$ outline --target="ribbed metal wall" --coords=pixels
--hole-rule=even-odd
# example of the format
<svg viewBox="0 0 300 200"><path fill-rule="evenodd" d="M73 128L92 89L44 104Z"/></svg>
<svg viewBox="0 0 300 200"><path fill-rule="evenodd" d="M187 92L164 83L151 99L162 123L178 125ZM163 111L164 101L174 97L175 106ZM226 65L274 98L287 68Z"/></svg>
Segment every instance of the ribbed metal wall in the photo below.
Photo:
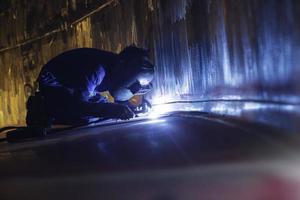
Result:
<svg viewBox="0 0 300 200"><path fill-rule="evenodd" d="M151 97L155 103L158 96L161 101L171 101L175 99L190 99L194 100L215 99L252 99L290 103L299 103L300 45L300 3L296 0L125 0L115 1L69 0L57 2L51 1L26 1L22 2L5 0L1 3L0 18L0 45L2 49L0 53L0 126L11 124L23 124L25 113L25 101L30 92L30 85L34 85L34 81L42 65L50 58L68 49L79 47L94 47L117 52L127 45L134 43L142 47L150 48L157 68L155 83L155 89Z"/></svg>

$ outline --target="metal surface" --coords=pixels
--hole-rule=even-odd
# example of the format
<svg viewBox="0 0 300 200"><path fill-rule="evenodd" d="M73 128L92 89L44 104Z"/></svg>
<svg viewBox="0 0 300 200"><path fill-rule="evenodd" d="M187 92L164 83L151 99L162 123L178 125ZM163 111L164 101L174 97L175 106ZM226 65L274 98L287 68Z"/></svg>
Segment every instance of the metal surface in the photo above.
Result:
<svg viewBox="0 0 300 200"><path fill-rule="evenodd" d="M134 43L138 46L150 48L156 68L153 93L151 96L155 102L181 100L183 95L189 94L194 100L219 99L224 98L233 100L248 99L255 99L269 101L282 101L288 103L300 103L299 99L300 27L300 5L298 0L216 0L121 0L114 6L108 6L100 12L95 13L90 9L104 5L109 5L110 0L101 0L44 1L40 5L33 2L24 3L17 1L6 0L1 2L3 12L0 17L0 23L4 27L0 32L0 39L2 48L25 44L19 48L8 50L0 53L0 126L24 124L26 96L32 93L34 84L42 66L53 57L69 49L79 47L94 47L119 53L126 46ZM49 31L54 31L58 29L62 30L51 37L36 41L33 37L39 38ZM86 18L72 28L67 26L72 24L73 19L81 19ZM27 44L27 40L32 42Z"/></svg>
<svg viewBox="0 0 300 200"><path fill-rule="evenodd" d="M299 193L292 189L299 187L297 178L298 158L300 140L297 135L287 134L267 126L200 112L177 112L155 119L139 119L121 123L81 128L49 136L47 138L15 144L0 144L0 193L1 199L106 199L211 199L277 199L271 197L288 197L288 199L297 199ZM272 190L275 186L280 188L276 191Z"/></svg>

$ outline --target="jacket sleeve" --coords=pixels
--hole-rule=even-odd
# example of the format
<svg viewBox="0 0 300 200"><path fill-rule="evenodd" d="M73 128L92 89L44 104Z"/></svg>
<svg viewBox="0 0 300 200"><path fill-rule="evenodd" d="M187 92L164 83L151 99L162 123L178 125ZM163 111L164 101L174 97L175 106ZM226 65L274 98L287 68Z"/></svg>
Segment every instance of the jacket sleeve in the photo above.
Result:
<svg viewBox="0 0 300 200"><path fill-rule="evenodd" d="M83 101L89 101L89 99L95 95L95 90L98 85L100 85L103 80L105 76L105 70L103 66L102 65L98 65L95 69L88 71L84 74L83 75L81 80L78 80L78 88L74 90L74 95L78 98Z"/></svg>

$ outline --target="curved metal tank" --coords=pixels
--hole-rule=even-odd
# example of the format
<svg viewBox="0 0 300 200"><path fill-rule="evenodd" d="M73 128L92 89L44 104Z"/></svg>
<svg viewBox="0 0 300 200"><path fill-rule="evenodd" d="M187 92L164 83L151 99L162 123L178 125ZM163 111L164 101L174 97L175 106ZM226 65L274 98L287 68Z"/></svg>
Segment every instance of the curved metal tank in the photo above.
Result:
<svg viewBox="0 0 300 200"><path fill-rule="evenodd" d="M192 199L299 199L299 175L298 171L299 163L299 137L293 134L261 124L254 123L244 120L196 111L178 111L165 114L156 118L139 118L124 122L97 124L51 135L43 138L12 144L4 143L0 144L0 193L1 199L121 199L158 200L165 199L169 200Z"/></svg>

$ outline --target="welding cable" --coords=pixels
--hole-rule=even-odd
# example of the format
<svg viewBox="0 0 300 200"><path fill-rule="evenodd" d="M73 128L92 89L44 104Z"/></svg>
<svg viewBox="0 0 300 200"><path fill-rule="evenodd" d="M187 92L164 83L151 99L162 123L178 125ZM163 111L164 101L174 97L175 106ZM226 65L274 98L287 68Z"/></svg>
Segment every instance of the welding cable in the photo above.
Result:
<svg viewBox="0 0 300 200"><path fill-rule="evenodd" d="M9 142L10 140L10 138L18 137L19 138L21 136L25 138L25 134L21 134L23 135L20 134L25 132L24 130L28 129L27 127L23 126L6 126L8 127L4 127L0 128L0 133L6 132L6 137L4 138L0 138L0 143L3 142Z"/></svg>
<svg viewBox="0 0 300 200"><path fill-rule="evenodd" d="M14 129L22 128L26 128L23 126L24 127L20 126L6 126L8 127L4 127L0 128L0 133Z"/></svg>
<svg viewBox="0 0 300 200"><path fill-rule="evenodd" d="M48 129L40 127L31 127L19 126L21 127L15 126L9 126L1 128L0 129L0 133L4 132L8 132L6 134L6 138L0 138L0 142L11 142L9 143L17 142L21 142L28 139L41 138L42 138L48 135L56 134L63 131L74 130L74 129L83 127L96 123L102 122L108 119L106 118L103 118L87 123L81 123L71 126L59 128L50 128Z"/></svg>
<svg viewBox="0 0 300 200"><path fill-rule="evenodd" d="M100 11L110 6L115 7L120 4L118 0L110 0L93 10L76 20L67 25L67 27L58 27L55 29L40 36L26 40L20 43L13 45L14 46L5 47L1 49L0 48L0 53L14 49L19 48L26 45L31 44L38 41L48 38L52 35L52 39L49 45L50 47L55 37L55 34L63 32L67 30L76 28L76 25L80 23L88 18L89 18Z"/></svg>
<svg viewBox="0 0 300 200"><path fill-rule="evenodd" d="M4 127L0 128L0 133L4 132L18 129L22 128L26 128L25 127L17 126L6 126L8 127ZM4 142L7 141L7 138L0 138L0 142Z"/></svg>

